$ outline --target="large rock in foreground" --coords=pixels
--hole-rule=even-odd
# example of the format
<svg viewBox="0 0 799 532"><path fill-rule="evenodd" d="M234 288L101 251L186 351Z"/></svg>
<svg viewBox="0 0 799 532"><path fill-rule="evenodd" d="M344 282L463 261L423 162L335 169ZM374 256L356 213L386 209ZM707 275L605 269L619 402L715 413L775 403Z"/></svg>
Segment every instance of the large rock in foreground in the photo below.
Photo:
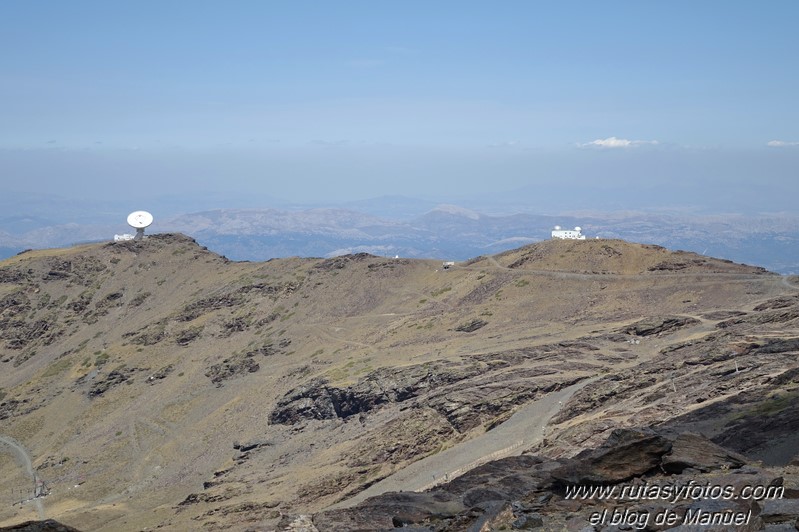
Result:
<svg viewBox="0 0 799 532"><path fill-rule="evenodd" d="M763 530L767 523L794 526L799 520L799 497L799 490L782 490L783 478L771 471L744 465L744 457L720 447L698 434L685 434L670 439L649 429L617 429L600 448L581 453L572 459L552 460L529 455L505 458L480 466L449 482L424 493L386 493L369 499L354 507L323 512L313 516L313 523L319 531L388 530L396 529L435 532L519 529L554 530ZM663 497L630 496L626 497L599 496L597 490L673 487L683 486L703 488L716 485L727 486L738 494L746 486L760 486L781 497L778 502L739 497L726 499L691 495ZM743 525L731 528L726 525L708 526L704 521L711 519L739 520ZM672 512L674 521L669 525L655 525L655 515ZM614 516L627 515L626 522L613 524ZM290 525L292 518L288 515L283 525ZM760 517L766 508L767 519ZM591 515L599 521L591 524Z"/></svg>
<svg viewBox="0 0 799 532"><path fill-rule="evenodd" d="M717 445L701 435L690 433L685 433L679 435L674 441L670 452L663 457L662 464L664 471L671 473L680 473L687 468L691 468L703 472L720 469L732 469L739 468L747 462L746 457Z"/></svg>
<svg viewBox="0 0 799 532"><path fill-rule="evenodd" d="M671 450L672 442L651 430L640 430L618 429L613 431L607 441L598 449L584 451L576 456L574 460L552 473L553 480L562 485L600 485L618 483L647 473L659 467L663 455Z"/></svg>

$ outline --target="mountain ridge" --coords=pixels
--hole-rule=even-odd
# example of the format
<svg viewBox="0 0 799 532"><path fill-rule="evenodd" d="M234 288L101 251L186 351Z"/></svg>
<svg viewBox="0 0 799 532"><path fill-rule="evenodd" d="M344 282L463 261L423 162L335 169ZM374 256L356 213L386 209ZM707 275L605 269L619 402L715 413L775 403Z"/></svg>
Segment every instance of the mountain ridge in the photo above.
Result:
<svg viewBox="0 0 799 532"><path fill-rule="evenodd" d="M215 527L277 526L281 514L318 512L428 455L484 434L523 406L586 377L600 378L573 396L534 450L562 457L600 441L612 427L678 417L730 398L709 375L755 357L764 360L758 374L783 373L796 365L793 343L799 306L791 280L757 268L620 240L544 241L493 256L476 257L444 271L439 261L354 254L325 259L275 259L260 263L230 261L183 235L153 234L142 240L27 252L0 263L0 423L0 432L23 442L52 491L44 501L46 514L79 529L114 530L205 525ZM0 514L0 525L22 521L32 510L24 505ZM696 382L689 395L668 389L668 371L680 372L679 383ZM11 462L1 462L0 468L15 486L26 484ZM791 379L780 385L757 380L751 391L791 388ZM643 404L615 414L612 397ZM724 415L757 409L744 401Z"/></svg>
<svg viewBox="0 0 799 532"><path fill-rule="evenodd" d="M556 224L566 226L580 225L590 237L617 238L695 251L707 255L760 265L784 274L799 273L799 259L795 252L797 239L795 217L787 213L767 215L699 215L689 212L573 212L537 214L528 212L487 214L461 207L418 202L419 208L406 215L397 214L390 201L377 201L374 205L367 202L334 206L202 210L188 214L170 214L170 210L151 210L157 216L152 231L186 232L208 246L236 260L259 260L289 256L332 256L363 251L378 255L465 260L477 255L505 251L521 244L549 239L549 229ZM25 248L59 247L77 242L110 240L114 233L130 232L122 217L103 212L92 218L84 212L78 217L72 212L61 214L57 210L49 215L67 223L49 222L46 218L10 214L0 221L0 227L9 234L0 233L0 249L8 248L0 257L8 256ZM404 210L415 202L406 199L396 206Z"/></svg>

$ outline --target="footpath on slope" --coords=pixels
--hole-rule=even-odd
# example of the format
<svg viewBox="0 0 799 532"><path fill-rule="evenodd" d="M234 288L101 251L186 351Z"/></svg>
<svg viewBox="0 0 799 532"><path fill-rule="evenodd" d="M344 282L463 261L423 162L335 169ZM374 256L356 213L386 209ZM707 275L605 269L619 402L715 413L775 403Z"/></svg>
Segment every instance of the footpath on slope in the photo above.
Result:
<svg viewBox="0 0 799 532"><path fill-rule="evenodd" d="M11 452L15 457L16 461L22 465L33 484L32 498L30 499L34 502L39 520L44 520L46 517L42 500L37 496L36 492L39 482L38 476L33 468L31 459L24 447L18 442L11 437L0 435L0 444L4 444L10 448Z"/></svg>
<svg viewBox="0 0 799 532"><path fill-rule="evenodd" d="M799 280L799 276L782 276L781 280L784 285L791 289L795 290L799 290L799 285L795 284L792 283L790 279L793 278Z"/></svg>
<svg viewBox="0 0 799 532"><path fill-rule="evenodd" d="M597 377L585 379L578 383L547 395L524 406L503 423L486 433L441 452L417 461L350 498L333 505L326 509L335 509L351 507L370 497L387 492L410 491L422 491L438 484L446 482L488 461L509 456L519 455L525 450L543 439L546 425L558 412L566 401L575 393L589 383L595 381Z"/></svg>

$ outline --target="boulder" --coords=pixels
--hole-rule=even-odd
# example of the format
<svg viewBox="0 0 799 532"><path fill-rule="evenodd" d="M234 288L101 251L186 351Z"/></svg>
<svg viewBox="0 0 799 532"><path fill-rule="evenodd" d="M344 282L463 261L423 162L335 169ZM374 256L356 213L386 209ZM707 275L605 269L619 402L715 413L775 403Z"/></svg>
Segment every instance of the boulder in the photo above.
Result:
<svg viewBox="0 0 799 532"><path fill-rule="evenodd" d="M642 475L659 467L663 455L670 451L672 444L669 440L649 429L616 429L601 447L594 450L583 451L568 463L551 473L556 485L598 485L618 483Z"/></svg>
<svg viewBox="0 0 799 532"><path fill-rule="evenodd" d="M747 458L735 452L722 448L700 434L690 433L682 433L672 443L671 451L664 455L662 461L662 466L665 472L678 474L689 468L703 472L722 469L738 469L747 462Z"/></svg>

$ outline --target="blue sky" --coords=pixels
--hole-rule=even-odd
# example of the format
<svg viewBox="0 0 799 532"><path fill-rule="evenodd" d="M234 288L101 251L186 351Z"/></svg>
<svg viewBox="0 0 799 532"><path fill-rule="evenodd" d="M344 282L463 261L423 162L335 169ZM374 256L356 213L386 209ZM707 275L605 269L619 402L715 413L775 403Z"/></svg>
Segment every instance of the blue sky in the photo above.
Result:
<svg viewBox="0 0 799 532"><path fill-rule="evenodd" d="M761 211L774 200L780 209L790 208L785 195L799 194L799 71L797 67L799 3L792 1L445 2L163 1L115 2L11 0L0 3L0 170L4 188L28 193L45 189L64 195L79 193L94 198L129 192L134 182L170 194L189 188L201 194L222 192L219 208L261 197L297 202L341 201L385 194L402 194L455 200L560 183L593 190L623 187L644 191L674 183L696 187L696 197L720 188L743 201L757 191Z"/></svg>

